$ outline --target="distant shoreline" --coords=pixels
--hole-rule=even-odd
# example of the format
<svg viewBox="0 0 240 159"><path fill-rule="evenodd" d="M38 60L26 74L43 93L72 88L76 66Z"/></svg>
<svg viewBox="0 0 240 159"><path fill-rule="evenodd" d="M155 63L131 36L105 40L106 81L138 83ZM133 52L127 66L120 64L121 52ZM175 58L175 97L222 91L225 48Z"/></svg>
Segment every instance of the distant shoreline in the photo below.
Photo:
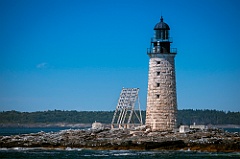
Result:
<svg viewBox="0 0 240 159"><path fill-rule="evenodd" d="M91 127L91 124L85 123L77 123L79 124L75 123L41 123L25 124L18 124L9 123L5 124L0 124L0 128L46 128L50 127L48 128L54 127L59 128L57 127L62 128L87 128Z"/></svg>
<svg viewBox="0 0 240 159"><path fill-rule="evenodd" d="M5 124L0 124L0 128L49 128L53 127L60 128L90 128L92 124L93 123L39 123L25 124L21 124L15 123L17 124L11 123L3 123ZM208 127L213 128L240 128L240 125L232 124L224 124L222 125L207 125ZM110 127L110 124L102 124L106 127Z"/></svg>

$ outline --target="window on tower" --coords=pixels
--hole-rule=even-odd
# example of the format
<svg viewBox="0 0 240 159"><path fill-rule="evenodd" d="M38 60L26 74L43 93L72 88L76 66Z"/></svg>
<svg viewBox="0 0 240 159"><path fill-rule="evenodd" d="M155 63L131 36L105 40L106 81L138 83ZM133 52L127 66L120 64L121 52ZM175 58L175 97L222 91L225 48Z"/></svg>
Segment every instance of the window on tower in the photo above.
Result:
<svg viewBox="0 0 240 159"><path fill-rule="evenodd" d="M160 74L160 72L157 72L157 76L161 75Z"/></svg>
<svg viewBox="0 0 240 159"><path fill-rule="evenodd" d="M157 83L157 87L160 87L160 83Z"/></svg>
<svg viewBox="0 0 240 159"><path fill-rule="evenodd" d="M160 61L157 61L157 64L160 64Z"/></svg>
<svg viewBox="0 0 240 159"><path fill-rule="evenodd" d="M158 94L157 93L156 98L160 98L160 95Z"/></svg>

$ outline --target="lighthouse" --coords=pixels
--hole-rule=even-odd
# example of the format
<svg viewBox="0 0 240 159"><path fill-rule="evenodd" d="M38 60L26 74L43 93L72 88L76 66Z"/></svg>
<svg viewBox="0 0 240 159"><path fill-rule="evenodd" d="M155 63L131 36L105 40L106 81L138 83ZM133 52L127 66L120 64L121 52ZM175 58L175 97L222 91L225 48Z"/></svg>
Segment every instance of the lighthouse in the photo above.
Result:
<svg viewBox="0 0 240 159"><path fill-rule="evenodd" d="M172 131L176 128L177 106L176 86L175 67L175 57L177 53L177 48L171 48L172 38L170 38L169 33L170 29L169 25L165 23L161 15L160 22L155 25L154 30L154 36L151 40L150 48L147 49L147 53L150 59L149 60L148 85L147 99L146 120L146 126L148 127L153 131Z"/></svg>

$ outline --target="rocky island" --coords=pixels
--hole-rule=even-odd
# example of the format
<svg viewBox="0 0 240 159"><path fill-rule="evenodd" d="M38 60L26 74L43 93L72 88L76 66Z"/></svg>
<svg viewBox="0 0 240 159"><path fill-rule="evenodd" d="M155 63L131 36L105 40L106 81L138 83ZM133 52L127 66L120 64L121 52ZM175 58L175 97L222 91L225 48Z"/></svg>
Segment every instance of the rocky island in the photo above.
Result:
<svg viewBox="0 0 240 159"><path fill-rule="evenodd" d="M24 134L18 135L4 136L0 136L0 147L3 148L26 147L38 147L50 149L61 148L59 149L76 148L83 148L101 150L124 150L128 149L135 150L187 150L196 151L219 152L240 152L240 137L239 133L232 133L226 132L222 130L216 129L209 129L204 131L194 130L186 133L172 132L152 132L147 130L146 128L142 129L128 130L130 129L111 129L106 128L102 129L91 129L87 130L79 129L70 129L64 130L57 132L49 132L47 133L42 131L37 133Z"/></svg>

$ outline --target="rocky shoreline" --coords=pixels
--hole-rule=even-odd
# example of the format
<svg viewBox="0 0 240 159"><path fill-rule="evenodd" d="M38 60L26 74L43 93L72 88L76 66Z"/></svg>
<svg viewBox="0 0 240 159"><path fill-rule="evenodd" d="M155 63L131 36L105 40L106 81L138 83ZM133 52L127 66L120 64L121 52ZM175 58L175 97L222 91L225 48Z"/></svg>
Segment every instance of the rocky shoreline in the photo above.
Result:
<svg viewBox="0 0 240 159"><path fill-rule="evenodd" d="M69 129L58 132L49 132L47 133L42 131L37 133L24 134L20 135L4 136L0 136L0 147L5 148L24 147L31 148L38 147L51 149L58 148L64 149L71 148L86 148L100 150L129 150L127 149L136 150L187 150L196 151L219 152L240 152L240 137L239 133L229 133L218 129L214 129L203 131L195 130L187 133L169 132L152 132L144 130L140 130L108 129L87 130L77 129Z"/></svg>

